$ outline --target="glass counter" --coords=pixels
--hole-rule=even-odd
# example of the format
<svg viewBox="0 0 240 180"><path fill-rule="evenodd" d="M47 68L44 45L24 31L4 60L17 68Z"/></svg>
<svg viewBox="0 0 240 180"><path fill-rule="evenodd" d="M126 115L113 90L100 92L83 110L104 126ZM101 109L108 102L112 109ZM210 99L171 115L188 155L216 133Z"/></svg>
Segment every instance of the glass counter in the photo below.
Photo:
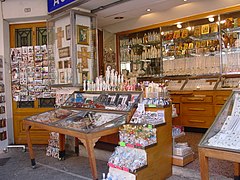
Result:
<svg viewBox="0 0 240 180"><path fill-rule="evenodd" d="M199 145L200 147L204 147L218 149L236 152L240 152L240 119L239 121L240 113L239 115L240 109L240 91L233 91L233 92L217 116L214 122L210 128L208 130L202 139Z"/></svg>

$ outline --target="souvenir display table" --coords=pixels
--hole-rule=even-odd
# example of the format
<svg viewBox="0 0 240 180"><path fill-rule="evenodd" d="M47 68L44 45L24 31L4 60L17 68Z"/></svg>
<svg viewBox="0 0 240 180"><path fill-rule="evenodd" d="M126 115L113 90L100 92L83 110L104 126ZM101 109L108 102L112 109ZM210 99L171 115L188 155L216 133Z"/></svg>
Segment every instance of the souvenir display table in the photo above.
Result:
<svg viewBox="0 0 240 180"><path fill-rule="evenodd" d="M113 134L118 132L118 127L102 130L98 132L88 133L75 131L75 130L68 129L68 130L64 128L53 126L45 124L41 124L37 122L33 122L28 120L23 120L23 122L26 128L27 138L27 140L32 166L35 167L35 158L32 146L30 135L30 130L32 126L51 131L59 133L60 150L60 154L62 158L64 155L65 135L67 135L78 138L83 144L85 147L87 151L93 179L97 179L97 170L95 157L94 150L95 143L103 136Z"/></svg>
<svg viewBox="0 0 240 180"><path fill-rule="evenodd" d="M240 140L239 142L240 134L240 126L239 115L240 109L239 111L240 105L240 91L235 89L231 95L218 115L215 120L213 124L209 129L202 139L199 145L199 156L201 175L201 179L206 180L204 179L209 179L208 168L208 158L213 158L225 160L230 161L234 163L234 169L235 179L239 179L240 170L239 166L240 160Z"/></svg>
<svg viewBox="0 0 240 180"><path fill-rule="evenodd" d="M141 92L90 92L86 93L75 91L66 101L62 106L51 111L46 112L29 117L23 120L23 122L26 128L27 139L33 168L35 165L35 160L30 135L30 130L32 126L52 132L59 133L59 158L63 160L65 153L64 149L65 141L65 135L75 137L75 144L76 148L78 144L78 139L82 142L86 149L88 154L90 166L91 167L93 179L97 179L96 160L95 161L94 148L95 144L101 137L118 133L118 127L130 120L130 117L140 99Z"/></svg>

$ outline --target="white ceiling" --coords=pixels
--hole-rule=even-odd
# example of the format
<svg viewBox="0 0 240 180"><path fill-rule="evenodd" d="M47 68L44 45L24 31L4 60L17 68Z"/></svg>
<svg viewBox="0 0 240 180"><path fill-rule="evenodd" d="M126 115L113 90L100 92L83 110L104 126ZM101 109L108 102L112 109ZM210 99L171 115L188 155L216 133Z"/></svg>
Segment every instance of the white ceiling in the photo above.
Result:
<svg viewBox="0 0 240 180"><path fill-rule="evenodd" d="M204 0L187 0L189 1L185 2L182 0L89 0L89 1L81 5L80 4L80 8L86 9L91 11L92 10L98 10L94 12L97 16L98 23L98 27L102 27L125 21L135 18L137 18L143 15L150 13L160 12L175 7L185 4L190 3L198 2ZM146 10L147 8L151 8L151 12L147 12ZM113 19L116 17L123 17L123 19ZM98 11L101 6L103 9Z"/></svg>

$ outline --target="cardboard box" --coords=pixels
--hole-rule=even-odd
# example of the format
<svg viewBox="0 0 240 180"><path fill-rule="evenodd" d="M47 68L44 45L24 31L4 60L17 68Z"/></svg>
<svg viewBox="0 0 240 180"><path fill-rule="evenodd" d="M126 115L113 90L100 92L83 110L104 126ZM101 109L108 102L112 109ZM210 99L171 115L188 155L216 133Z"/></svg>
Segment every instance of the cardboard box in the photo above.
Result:
<svg viewBox="0 0 240 180"><path fill-rule="evenodd" d="M194 160L194 153L192 152L184 156L177 156L173 155L173 163L171 164L178 166L182 166L182 167L191 162Z"/></svg>

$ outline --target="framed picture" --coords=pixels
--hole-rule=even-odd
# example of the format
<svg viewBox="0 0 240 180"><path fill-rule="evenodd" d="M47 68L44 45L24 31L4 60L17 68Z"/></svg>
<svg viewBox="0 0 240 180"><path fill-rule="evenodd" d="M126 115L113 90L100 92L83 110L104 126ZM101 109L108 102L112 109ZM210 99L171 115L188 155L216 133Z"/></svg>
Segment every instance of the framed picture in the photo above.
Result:
<svg viewBox="0 0 240 180"><path fill-rule="evenodd" d="M68 26L65 26L66 38L66 40L70 40L71 38L71 36L70 25L66 25Z"/></svg>
<svg viewBox="0 0 240 180"><path fill-rule="evenodd" d="M89 27L85 26L78 25L77 28L77 43L80 44L85 45L89 45Z"/></svg>
<svg viewBox="0 0 240 180"><path fill-rule="evenodd" d="M209 24L204 24L206 25L202 25L201 28L201 34L209 34Z"/></svg>
<svg viewBox="0 0 240 180"><path fill-rule="evenodd" d="M201 33L200 34L201 30L201 26L196 26L194 29L194 35L195 37L199 37Z"/></svg>
<svg viewBox="0 0 240 180"><path fill-rule="evenodd" d="M60 72L60 83L65 83L65 77L64 72Z"/></svg>
<svg viewBox="0 0 240 180"><path fill-rule="evenodd" d="M65 47L58 49L59 53L59 58L63 58L70 57L70 47L68 46L66 47Z"/></svg>

